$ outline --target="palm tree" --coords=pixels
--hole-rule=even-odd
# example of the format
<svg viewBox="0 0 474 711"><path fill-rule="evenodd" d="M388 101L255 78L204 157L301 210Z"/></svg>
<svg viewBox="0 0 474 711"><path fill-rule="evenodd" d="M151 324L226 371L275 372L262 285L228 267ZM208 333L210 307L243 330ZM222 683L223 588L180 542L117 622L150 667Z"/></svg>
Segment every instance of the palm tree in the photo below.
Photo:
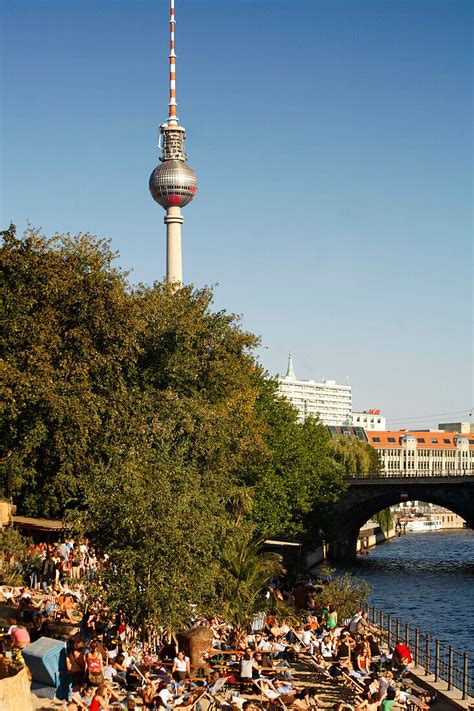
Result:
<svg viewBox="0 0 474 711"><path fill-rule="evenodd" d="M284 572L280 555L261 551L263 540L253 538L252 531L242 531L238 537L232 541L227 551L223 553L222 563L223 581L222 585L223 609L225 620L234 627L234 642L236 645L246 633L256 614L273 606L263 594L272 578Z"/></svg>

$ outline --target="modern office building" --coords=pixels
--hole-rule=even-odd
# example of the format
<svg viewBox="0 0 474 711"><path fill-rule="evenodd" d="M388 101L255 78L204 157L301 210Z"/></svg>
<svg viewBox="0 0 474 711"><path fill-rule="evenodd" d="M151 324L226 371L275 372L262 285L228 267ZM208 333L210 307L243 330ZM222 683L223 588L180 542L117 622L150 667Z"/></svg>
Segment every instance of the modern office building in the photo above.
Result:
<svg viewBox="0 0 474 711"><path fill-rule="evenodd" d="M358 412L352 412L352 425L355 427L361 427L367 430L371 430L384 431L386 428L386 418L384 417L379 409L369 409L369 410Z"/></svg>
<svg viewBox="0 0 474 711"><path fill-rule="evenodd" d="M295 375L291 354L288 360L287 376L278 378L279 388L280 393L285 397L298 409L300 422L304 422L308 416L318 416L324 425L337 425L350 424L352 409L352 393L350 385L341 385L332 380L298 380Z"/></svg>
<svg viewBox="0 0 474 711"><path fill-rule="evenodd" d="M443 431L402 431L367 431L368 442L378 451L385 471L402 472L416 471L428 474L448 474L449 472L470 471L474 470L474 436L468 436L463 434Z"/></svg>

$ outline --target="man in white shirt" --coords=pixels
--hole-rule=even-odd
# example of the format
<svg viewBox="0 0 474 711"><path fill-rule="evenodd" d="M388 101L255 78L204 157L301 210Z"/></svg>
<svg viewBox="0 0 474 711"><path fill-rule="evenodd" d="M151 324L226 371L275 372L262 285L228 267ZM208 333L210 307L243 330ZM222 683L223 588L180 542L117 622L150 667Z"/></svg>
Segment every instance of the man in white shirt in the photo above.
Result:
<svg viewBox="0 0 474 711"><path fill-rule="evenodd" d="M349 623L348 628L349 632L353 638L356 633L357 627L357 625L362 616L362 611L356 611L353 615Z"/></svg>

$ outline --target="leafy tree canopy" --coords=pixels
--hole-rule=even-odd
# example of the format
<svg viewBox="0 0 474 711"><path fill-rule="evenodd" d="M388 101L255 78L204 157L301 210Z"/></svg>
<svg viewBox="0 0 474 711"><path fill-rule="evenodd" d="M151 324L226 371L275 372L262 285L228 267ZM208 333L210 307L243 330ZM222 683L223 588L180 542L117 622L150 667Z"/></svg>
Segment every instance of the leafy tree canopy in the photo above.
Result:
<svg viewBox="0 0 474 711"><path fill-rule="evenodd" d="M243 330L237 316L212 309L212 290L186 286L175 292L165 284L131 287L124 272L116 267L109 242L86 234L45 237L31 227L20 237L13 226L1 234L2 316L1 356L4 379L0 473L6 495L13 496L22 514L60 516L71 509L95 544L108 551L111 563L104 577L110 601L124 608L135 623L149 620L175 628L188 614L193 603L210 610L223 605L223 591L239 584L232 562L242 546L252 546L251 537L273 534L300 536L319 529L327 512L344 487L340 476L354 466L370 471L369 454L350 442L333 442L317 419L298 424L296 409L278 395L276 382L263 373L254 356L259 339ZM233 615L250 615L258 606L258 584L250 584Z"/></svg>
<svg viewBox="0 0 474 711"><path fill-rule="evenodd" d="M1 263L2 283L2 324L1 350L4 379L2 414L3 435L1 472L9 496L13 495L24 513L57 516L67 507L78 505L82 497L84 479L95 463L106 458L110 439L114 439L119 431L127 404L126 386L130 379L139 346L138 312L127 291L125 275L112 265L114 256L107 241L94 239L89 235L56 235L47 239L31 228L20 238L12 226L2 233Z"/></svg>
<svg viewBox="0 0 474 711"><path fill-rule="evenodd" d="M342 435L338 435L331 439L330 449L331 454L341 473L345 476L368 476L380 473L382 466L378 452L369 444L355 437L349 437Z"/></svg>
<svg viewBox="0 0 474 711"><path fill-rule="evenodd" d="M259 395L255 407L261 424L267 454L257 462L251 464L244 472L244 482L254 485L255 497L253 518L261 535L274 535L278 533L291 536L301 536L308 527L308 519L317 517L317 511L336 500L345 487L331 457L330 437L326 429L317 419L308 418L303 425L298 422L297 410L284 398L278 394L276 380L259 376L257 383Z"/></svg>

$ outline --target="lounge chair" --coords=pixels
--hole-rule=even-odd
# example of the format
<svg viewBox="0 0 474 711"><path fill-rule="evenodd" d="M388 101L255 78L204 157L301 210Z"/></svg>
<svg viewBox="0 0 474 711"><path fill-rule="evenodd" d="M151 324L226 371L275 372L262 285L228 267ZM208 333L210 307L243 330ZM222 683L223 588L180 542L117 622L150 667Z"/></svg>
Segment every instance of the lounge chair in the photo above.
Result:
<svg viewBox="0 0 474 711"><path fill-rule="evenodd" d="M253 683L259 691L262 699L266 702L268 706L274 706L282 708L286 711L289 707L284 703L279 693L271 681L269 680L255 679Z"/></svg>
<svg viewBox="0 0 474 711"><path fill-rule="evenodd" d="M221 677L209 686L204 688L202 692L198 696L192 705L187 707L189 709L195 707L197 703L201 701L205 698L207 698L209 702L208 711L212 711L214 709L221 709L223 705L223 699L221 699L217 696L224 691L228 681L226 677Z"/></svg>

